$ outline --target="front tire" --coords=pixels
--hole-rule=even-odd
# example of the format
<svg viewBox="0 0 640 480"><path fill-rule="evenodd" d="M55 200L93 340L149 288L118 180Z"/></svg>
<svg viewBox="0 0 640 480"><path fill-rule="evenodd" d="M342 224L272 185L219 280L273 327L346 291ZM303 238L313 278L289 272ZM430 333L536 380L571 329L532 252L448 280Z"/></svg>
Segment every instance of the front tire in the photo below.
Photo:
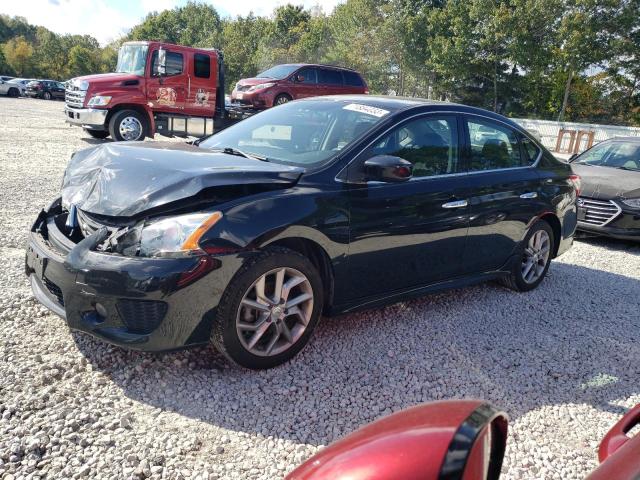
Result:
<svg viewBox="0 0 640 480"><path fill-rule="evenodd" d="M134 110L122 110L114 113L109 122L109 132L112 138L116 141L139 141L144 140L146 133L146 120L142 114Z"/></svg>
<svg viewBox="0 0 640 480"><path fill-rule="evenodd" d="M521 245L519 260L515 262L511 273L507 276L501 279L502 284L511 289L522 292L533 290L542 282L548 271L554 249L554 234L549 224L543 220L538 220L530 229Z"/></svg>
<svg viewBox="0 0 640 480"><path fill-rule="evenodd" d="M269 248L247 262L236 274L227 287L220 302L212 329L211 340L217 349L233 362L243 367L251 369L265 369L277 366L293 358L308 342L321 314L323 302L322 280L317 270L307 258L296 252L285 248Z"/></svg>
<svg viewBox="0 0 640 480"><path fill-rule="evenodd" d="M287 103L293 99L288 95L286 94L279 94L274 100L273 106L274 105L275 106Z"/></svg>
<svg viewBox="0 0 640 480"><path fill-rule="evenodd" d="M110 132L101 130L84 129L85 132L92 137L96 139L104 139L108 137Z"/></svg>
<svg viewBox="0 0 640 480"><path fill-rule="evenodd" d="M51 100L52 98L52 96L50 92L44 92L43 95L43 99L46 100Z"/></svg>

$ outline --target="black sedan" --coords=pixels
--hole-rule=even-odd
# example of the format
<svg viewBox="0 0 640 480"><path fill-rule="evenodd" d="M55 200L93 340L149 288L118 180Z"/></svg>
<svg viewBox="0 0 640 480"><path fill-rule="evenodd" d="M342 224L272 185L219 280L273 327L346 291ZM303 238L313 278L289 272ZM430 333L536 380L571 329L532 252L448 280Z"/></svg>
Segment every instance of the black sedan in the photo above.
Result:
<svg viewBox="0 0 640 480"><path fill-rule="evenodd" d="M572 169L582 177L582 189L578 203L578 229L589 234L603 235L626 240L640 240L640 137L622 137L603 141L571 160Z"/></svg>
<svg viewBox="0 0 640 480"><path fill-rule="evenodd" d="M58 99L65 99L65 87L63 83L51 80L35 80L28 83L26 88L25 95L34 98L39 98L47 100Z"/></svg>
<svg viewBox="0 0 640 480"><path fill-rule="evenodd" d="M551 260L571 247L577 220L576 204L577 177L518 125L499 115L471 107L418 100L363 96L338 96L295 101L257 114L195 145L151 143L109 143L78 152L72 158L64 176L61 196L38 215L30 234L25 267L36 298L68 321L69 326L126 348L158 351L211 342L231 360L248 368L269 368L288 360L303 348L322 314L331 315L374 307L432 292L494 279L519 292L536 288L544 278Z"/></svg>

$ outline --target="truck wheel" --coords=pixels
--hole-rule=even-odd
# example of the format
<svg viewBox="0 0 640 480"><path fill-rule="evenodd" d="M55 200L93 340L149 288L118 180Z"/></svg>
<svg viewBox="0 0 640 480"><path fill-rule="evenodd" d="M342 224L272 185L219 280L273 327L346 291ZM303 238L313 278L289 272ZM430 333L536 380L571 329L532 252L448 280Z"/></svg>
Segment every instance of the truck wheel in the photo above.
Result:
<svg viewBox="0 0 640 480"><path fill-rule="evenodd" d="M123 110L114 114L109 121L109 132L112 138L116 141L137 141L144 140L146 133L146 120L142 114L134 110Z"/></svg>
<svg viewBox="0 0 640 480"><path fill-rule="evenodd" d="M279 94L274 100L274 106L283 104L288 102L292 100L292 99L289 95L285 94Z"/></svg>
<svg viewBox="0 0 640 480"><path fill-rule="evenodd" d="M7 94L8 94L9 97L15 98L19 96L19 90L15 88L10 88Z"/></svg>
<svg viewBox="0 0 640 480"><path fill-rule="evenodd" d="M87 133L92 137L98 139L104 139L108 137L110 132L106 131L98 130L84 129L86 133Z"/></svg>
<svg viewBox="0 0 640 480"><path fill-rule="evenodd" d="M51 93L49 92L44 92L43 95L43 99L47 100L51 100L52 98Z"/></svg>

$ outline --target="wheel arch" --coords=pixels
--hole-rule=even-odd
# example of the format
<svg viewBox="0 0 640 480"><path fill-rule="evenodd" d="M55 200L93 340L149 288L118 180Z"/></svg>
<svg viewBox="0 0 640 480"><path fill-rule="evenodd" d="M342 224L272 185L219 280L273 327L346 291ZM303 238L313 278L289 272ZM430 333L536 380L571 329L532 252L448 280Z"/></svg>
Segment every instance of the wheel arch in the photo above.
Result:
<svg viewBox="0 0 640 480"><path fill-rule="evenodd" d="M284 238L280 238L262 246L265 248L277 246L290 249L299 253L309 259L318 271L321 277L325 291L323 310L327 310L333 304L334 280L334 274L332 265L328 254L324 248L318 243L308 238L300 237L288 237Z"/></svg>
<svg viewBox="0 0 640 480"><path fill-rule="evenodd" d="M552 258L556 258L557 254L561 240L562 231L561 224L559 219L553 212L547 212L537 217L537 220L542 220L549 224L553 232L554 238L554 249L552 253Z"/></svg>
<svg viewBox="0 0 640 480"><path fill-rule="evenodd" d="M107 116L105 120L105 126L109 127L109 123L112 117L118 112L124 110L133 110L139 113L144 116L147 121L147 130L146 135L152 138L155 131L155 124L153 116L149 109L137 104L122 103L116 105L109 109Z"/></svg>

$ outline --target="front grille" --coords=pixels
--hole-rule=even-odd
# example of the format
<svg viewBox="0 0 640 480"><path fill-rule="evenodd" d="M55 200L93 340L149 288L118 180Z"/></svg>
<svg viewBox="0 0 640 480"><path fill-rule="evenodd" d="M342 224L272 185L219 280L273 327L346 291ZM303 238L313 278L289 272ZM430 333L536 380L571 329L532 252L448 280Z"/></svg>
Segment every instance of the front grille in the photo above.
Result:
<svg viewBox="0 0 640 480"><path fill-rule="evenodd" d="M158 327L162 321L167 311L168 306L165 302L157 301L136 300L122 299L117 302L117 310L122 320L132 333L139 333L146 334L150 333Z"/></svg>
<svg viewBox="0 0 640 480"><path fill-rule="evenodd" d="M61 290L56 284L52 282L47 278L43 276L43 282L45 286L49 291L50 293L56 297L58 303L62 306L64 306L64 302L63 295Z"/></svg>
<svg viewBox="0 0 640 480"><path fill-rule="evenodd" d="M94 233L98 230L104 226L92 218L87 214L79 209L77 209L76 212L79 227L84 237L87 237Z"/></svg>
<svg viewBox="0 0 640 480"><path fill-rule="evenodd" d="M584 218L580 220L580 221L590 225L599 226L604 226L616 218L621 212L620 207L610 200L601 200L585 197L580 197L578 200L578 206L584 210Z"/></svg>
<svg viewBox="0 0 640 480"><path fill-rule="evenodd" d="M81 108L84 106L84 102L87 91L81 90L65 89L65 102L68 107L75 108Z"/></svg>

